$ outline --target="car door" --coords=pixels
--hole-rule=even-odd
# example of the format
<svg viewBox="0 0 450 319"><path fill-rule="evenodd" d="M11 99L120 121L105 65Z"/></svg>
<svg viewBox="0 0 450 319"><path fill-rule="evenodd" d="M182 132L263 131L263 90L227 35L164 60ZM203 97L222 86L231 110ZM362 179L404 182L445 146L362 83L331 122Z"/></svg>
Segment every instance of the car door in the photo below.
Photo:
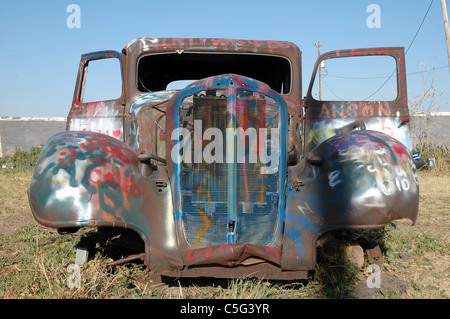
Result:
<svg viewBox="0 0 450 319"><path fill-rule="evenodd" d="M315 64L310 84L303 104L305 108L304 126L305 142L305 154L332 136L356 129L363 129L380 131L399 140L408 148L412 148L409 129L409 113L407 99L404 48L400 47L387 47L385 48L375 48L332 51L321 55ZM337 68L331 69L335 61L339 62ZM340 61L347 61L339 66ZM351 75L354 70L357 75Z"/></svg>
<svg viewBox="0 0 450 319"><path fill-rule="evenodd" d="M68 116L67 125L67 130L78 131L86 131L100 133L113 137L125 143L124 124L124 106L125 102L123 85L122 56L119 52L113 51L98 51L84 54L81 57L71 109ZM93 71L88 74L88 69L95 63L95 72Z"/></svg>

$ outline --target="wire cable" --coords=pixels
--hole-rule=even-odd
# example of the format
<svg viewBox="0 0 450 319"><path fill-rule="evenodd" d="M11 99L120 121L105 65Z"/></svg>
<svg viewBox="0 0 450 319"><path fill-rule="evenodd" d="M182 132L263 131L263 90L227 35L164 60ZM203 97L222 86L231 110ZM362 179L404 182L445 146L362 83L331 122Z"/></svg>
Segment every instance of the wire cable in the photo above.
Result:
<svg viewBox="0 0 450 319"><path fill-rule="evenodd" d="M381 79L389 78L389 76L385 76L369 77L358 77L344 76L332 75L328 74L327 77L339 78L346 79L362 80ZM417 71L419 72L414 72L406 74L406 76L414 75L424 73L428 71ZM433 71L447 68L450 66L442 66L440 67L432 68Z"/></svg>
<svg viewBox="0 0 450 319"><path fill-rule="evenodd" d="M405 57L414 42L418 34L419 33L432 5L434 1L435 0L431 0L431 1L425 14L414 36L411 42L405 52ZM362 100L364 101L368 99L380 91L382 87L386 84L396 71L396 68L391 74L376 91L369 96Z"/></svg>

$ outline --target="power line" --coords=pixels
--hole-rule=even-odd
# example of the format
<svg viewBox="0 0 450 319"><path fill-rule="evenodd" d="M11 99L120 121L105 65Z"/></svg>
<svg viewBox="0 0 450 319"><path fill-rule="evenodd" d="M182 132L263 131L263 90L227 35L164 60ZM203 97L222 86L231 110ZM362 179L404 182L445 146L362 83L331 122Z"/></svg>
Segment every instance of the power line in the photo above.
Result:
<svg viewBox="0 0 450 319"><path fill-rule="evenodd" d="M323 81L326 86L329 90L338 100L343 101L345 100L341 98L334 93L334 92L329 86L325 80L325 78L323 78Z"/></svg>
<svg viewBox="0 0 450 319"><path fill-rule="evenodd" d="M407 49L405 53L405 55L407 54L410 48L414 42L424 22L427 16L432 5L434 0L431 0L431 1L425 14L414 37Z"/></svg>
<svg viewBox="0 0 450 319"><path fill-rule="evenodd" d="M405 57L414 42L417 36L420 31L423 24L425 20L434 1L435 0L431 0L431 1L423 18L412 40L405 52ZM396 71L395 69L391 74L376 91L369 96L362 100L366 100L368 99L380 91L382 87L386 84Z"/></svg>
<svg viewBox="0 0 450 319"><path fill-rule="evenodd" d="M346 76L332 75L328 74L325 76L330 77L348 79L362 80L379 79L383 79L388 78L391 76L386 76L368 77L356 77ZM406 74L406 76L414 75L424 73L428 71L417 71L419 72L414 72ZM442 67L433 68L433 70L438 70L448 68L448 66L440 66Z"/></svg>

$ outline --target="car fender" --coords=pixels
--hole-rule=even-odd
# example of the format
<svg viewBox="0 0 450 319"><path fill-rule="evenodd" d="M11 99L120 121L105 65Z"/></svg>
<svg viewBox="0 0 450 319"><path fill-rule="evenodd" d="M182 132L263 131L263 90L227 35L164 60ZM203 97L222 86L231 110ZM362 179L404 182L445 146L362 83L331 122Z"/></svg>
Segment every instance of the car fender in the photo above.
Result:
<svg viewBox="0 0 450 319"><path fill-rule="evenodd" d="M139 233L147 246L146 252L152 252L146 256L146 264L166 263L163 267L170 268L179 265L176 243L176 236L173 219L170 185L163 189L158 189L155 180L167 180L165 168L155 170L150 176L142 175L139 161L137 152L122 142L112 137L97 133L78 131L68 131L54 135L47 141L39 157L28 192L30 206L35 219L40 223L48 227L61 228L92 226L104 226L130 228ZM157 256L152 260L151 254Z"/></svg>
<svg viewBox="0 0 450 319"><path fill-rule="evenodd" d="M325 141L312 150L300 163L289 168L289 181L286 212L282 267L286 269L313 269L315 265L316 241L324 232L340 229L349 229L349 230L382 228L392 220L407 218L415 222L417 217L419 196L419 185L417 171L408 148L396 139L381 132L366 130L357 130L335 136Z"/></svg>

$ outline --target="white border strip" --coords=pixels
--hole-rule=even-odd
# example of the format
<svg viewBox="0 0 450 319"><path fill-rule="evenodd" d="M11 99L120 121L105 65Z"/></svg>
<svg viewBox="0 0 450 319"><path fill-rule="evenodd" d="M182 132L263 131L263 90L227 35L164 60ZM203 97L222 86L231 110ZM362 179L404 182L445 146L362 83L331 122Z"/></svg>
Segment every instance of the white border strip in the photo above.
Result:
<svg viewBox="0 0 450 319"><path fill-rule="evenodd" d="M430 116L450 116L450 112L428 112L430 113L424 112L419 112L415 113L411 113L411 116L419 117Z"/></svg>
<svg viewBox="0 0 450 319"><path fill-rule="evenodd" d="M0 117L0 121L58 121L63 122L67 121L67 118L65 117Z"/></svg>

